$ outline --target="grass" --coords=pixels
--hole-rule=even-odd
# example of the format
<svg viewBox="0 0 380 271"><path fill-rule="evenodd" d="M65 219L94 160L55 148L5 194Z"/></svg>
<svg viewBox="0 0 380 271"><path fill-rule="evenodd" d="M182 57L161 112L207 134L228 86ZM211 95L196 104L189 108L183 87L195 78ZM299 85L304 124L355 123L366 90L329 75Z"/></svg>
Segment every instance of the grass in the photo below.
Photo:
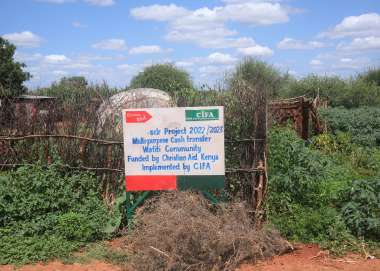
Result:
<svg viewBox="0 0 380 271"><path fill-rule="evenodd" d="M72 254L70 256L60 259L66 264L72 264L74 263L87 264L95 260L104 262L119 266L125 266L128 260L128 256L126 252L118 248L114 248L110 247L108 243L103 241L104 242L99 242L90 244L85 247L80 251Z"/></svg>

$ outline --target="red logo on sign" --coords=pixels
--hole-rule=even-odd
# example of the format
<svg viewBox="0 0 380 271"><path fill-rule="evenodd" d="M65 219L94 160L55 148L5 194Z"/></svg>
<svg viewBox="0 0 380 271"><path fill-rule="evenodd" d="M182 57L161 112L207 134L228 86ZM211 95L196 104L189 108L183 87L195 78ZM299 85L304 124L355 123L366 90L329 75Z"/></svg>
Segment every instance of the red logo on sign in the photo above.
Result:
<svg viewBox="0 0 380 271"><path fill-rule="evenodd" d="M148 121L148 120L152 118L152 117L148 112L144 111L127 111L126 114L126 122L129 123L144 123Z"/></svg>

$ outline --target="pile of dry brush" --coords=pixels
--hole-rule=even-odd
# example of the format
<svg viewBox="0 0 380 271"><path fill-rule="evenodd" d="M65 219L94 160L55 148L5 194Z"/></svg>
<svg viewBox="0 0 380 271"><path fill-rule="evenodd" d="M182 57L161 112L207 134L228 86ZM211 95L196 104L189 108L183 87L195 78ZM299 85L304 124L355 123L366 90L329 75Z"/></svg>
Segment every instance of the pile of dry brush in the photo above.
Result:
<svg viewBox="0 0 380 271"><path fill-rule="evenodd" d="M136 228L126 242L126 247L131 253L130 270L188 270L233 270L243 262L248 261L253 262L286 252L292 249L290 244L280 236L279 232L267 228L255 230L244 204L240 203L221 204L216 206L212 205L204 198L197 194L189 192L168 192L147 202L136 214Z"/></svg>

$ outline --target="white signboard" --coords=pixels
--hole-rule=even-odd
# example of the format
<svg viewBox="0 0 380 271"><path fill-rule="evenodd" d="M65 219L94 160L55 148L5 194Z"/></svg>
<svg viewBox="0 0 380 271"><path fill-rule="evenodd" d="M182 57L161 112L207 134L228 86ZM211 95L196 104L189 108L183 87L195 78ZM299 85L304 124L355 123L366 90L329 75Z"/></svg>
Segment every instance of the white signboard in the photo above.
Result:
<svg viewBox="0 0 380 271"><path fill-rule="evenodd" d="M200 189L207 188L221 188L224 184L225 165L224 146L224 123L223 106L207 107L159 108L148 108L123 110L123 125L124 143L126 186L128 191L141 190L159 190L196 188Z"/></svg>

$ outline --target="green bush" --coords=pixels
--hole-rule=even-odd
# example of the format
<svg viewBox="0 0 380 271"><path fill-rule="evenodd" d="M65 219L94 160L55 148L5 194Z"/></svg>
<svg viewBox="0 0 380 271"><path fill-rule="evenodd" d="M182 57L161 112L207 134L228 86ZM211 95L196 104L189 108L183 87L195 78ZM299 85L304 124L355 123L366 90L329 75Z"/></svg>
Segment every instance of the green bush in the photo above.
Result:
<svg viewBox="0 0 380 271"><path fill-rule="evenodd" d="M312 140L312 147L321 151L322 152L331 156L335 159L338 159L345 163L361 175L366 176L371 176L375 175L380 172L380 149L375 147L362 146L354 142L353 138L350 133L344 133L337 130L336 135L326 133L315 136Z"/></svg>
<svg viewBox="0 0 380 271"><path fill-rule="evenodd" d="M47 167L38 164L21 167L14 171L3 172L0 176L0 234L0 264L15 263L19 264L44 260L54 257L63 256L87 242L96 240L104 236L103 230L107 225L109 213L100 196L97 180L93 175L85 173L63 173L59 163L55 163Z"/></svg>
<svg viewBox="0 0 380 271"><path fill-rule="evenodd" d="M269 183L271 193L269 193L269 203L277 209L287 207L273 197L280 196L283 200L287 200L289 204L297 203L303 206L314 207L322 206L331 199L324 186L344 183L345 179L350 177L350 172L343 168L330 158L322 153L306 146L303 140L298 137L294 131L288 128L277 128L270 130L269 135Z"/></svg>
<svg viewBox="0 0 380 271"><path fill-rule="evenodd" d="M288 85L281 95L287 97L293 97L305 95L313 98L318 95L322 98L330 101L331 105L339 104L338 98L341 93L345 93L347 91L346 87L346 82L337 76L331 77L325 76L321 76L314 74L310 74L305 77L298 80L294 80L288 81Z"/></svg>
<svg viewBox="0 0 380 271"><path fill-rule="evenodd" d="M129 88L154 88L166 91L173 96L177 92L184 90L194 88L189 74L185 71L178 68L171 64L156 64L143 69L145 70L132 78Z"/></svg>
<svg viewBox="0 0 380 271"><path fill-rule="evenodd" d="M360 145L372 147L375 146L380 146L380 107L363 107L352 109L347 109L340 107L337 108L329 108L320 110L321 117L326 121L330 131L335 134L342 132L349 133L352 137L352 142Z"/></svg>
<svg viewBox="0 0 380 271"><path fill-rule="evenodd" d="M286 78L277 69L263 61L258 60L253 58L247 57L236 66L235 70L231 73L227 79L228 89L232 91L243 88L248 88L252 91L265 91L268 97L278 96L281 86L283 82Z"/></svg>
<svg viewBox="0 0 380 271"><path fill-rule="evenodd" d="M344 250L350 244L353 237L345 224L340 212L334 203L339 197L339 191L346 188L355 173L332 157L305 145L304 141L296 136L294 131L288 128L276 128L269 131L269 191L266 205L269 221L289 239L305 242L316 242L338 253L340 247Z"/></svg>
<svg viewBox="0 0 380 271"><path fill-rule="evenodd" d="M354 233L358 236L376 241L380 241L380 176L366 180L356 180L352 182L352 184L342 191L340 200L341 204L341 211L345 222L351 230Z"/></svg>
<svg viewBox="0 0 380 271"><path fill-rule="evenodd" d="M360 74L359 74L358 78L359 78L371 84L372 83L378 86L380 86L380 67L376 67L378 68L371 68L364 72Z"/></svg>
<svg viewBox="0 0 380 271"><path fill-rule="evenodd" d="M298 80L294 79L285 81L282 86L280 96L285 97L292 97L304 95L313 98L319 95L323 100L327 100L330 106L343 106L347 108L356 108L362 106L376 106L380 105L380 86L378 83L378 70L373 71L357 75L359 76L347 79L343 79L337 76L321 76L313 74L310 74L305 77Z"/></svg>

